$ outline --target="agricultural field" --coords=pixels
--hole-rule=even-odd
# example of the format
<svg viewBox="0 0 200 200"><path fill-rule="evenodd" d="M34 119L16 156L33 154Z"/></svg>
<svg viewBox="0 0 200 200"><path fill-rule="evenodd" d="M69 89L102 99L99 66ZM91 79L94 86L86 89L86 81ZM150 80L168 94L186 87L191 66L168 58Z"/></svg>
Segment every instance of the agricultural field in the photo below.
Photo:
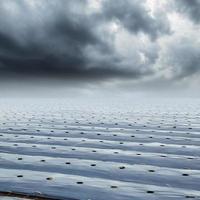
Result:
<svg viewBox="0 0 200 200"><path fill-rule="evenodd" d="M80 105L75 102L61 101L51 100L23 101L25 102L1 100L0 113L0 200L34 199L79 200L155 200L169 200L200 199L200 103L196 101L175 102L171 103L167 101L160 103L146 103L142 102L129 104L119 104L115 101L109 105Z"/></svg>

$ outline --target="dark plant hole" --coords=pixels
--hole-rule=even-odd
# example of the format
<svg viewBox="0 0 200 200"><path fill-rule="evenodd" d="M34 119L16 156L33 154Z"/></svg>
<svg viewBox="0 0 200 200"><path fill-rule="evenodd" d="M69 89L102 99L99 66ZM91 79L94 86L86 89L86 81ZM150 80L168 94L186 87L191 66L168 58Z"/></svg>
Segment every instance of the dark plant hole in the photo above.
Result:
<svg viewBox="0 0 200 200"><path fill-rule="evenodd" d="M155 172L155 170L147 170L150 172Z"/></svg>
<svg viewBox="0 0 200 200"><path fill-rule="evenodd" d="M113 185L109 187L115 189L119 187L114 185Z"/></svg>
<svg viewBox="0 0 200 200"><path fill-rule="evenodd" d="M51 177L47 177L46 180L53 180L53 178Z"/></svg>
<svg viewBox="0 0 200 200"><path fill-rule="evenodd" d="M83 184L83 182L79 181L75 183L79 184Z"/></svg>
<svg viewBox="0 0 200 200"><path fill-rule="evenodd" d="M146 193L153 194L155 192L153 191L150 190L146 191Z"/></svg>
<svg viewBox="0 0 200 200"><path fill-rule="evenodd" d="M18 158L18 160L23 160L23 158Z"/></svg>
<svg viewBox="0 0 200 200"><path fill-rule="evenodd" d="M17 175L18 178L22 178L24 176L22 175Z"/></svg>
<svg viewBox="0 0 200 200"><path fill-rule="evenodd" d="M119 169L125 169L125 166L120 166Z"/></svg>
<svg viewBox="0 0 200 200"><path fill-rule="evenodd" d="M185 173L183 173L182 176L189 176L189 174Z"/></svg>
<svg viewBox="0 0 200 200"><path fill-rule="evenodd" d="M187 195L186 194L185 198L195 198L195 196Z"/></svg>

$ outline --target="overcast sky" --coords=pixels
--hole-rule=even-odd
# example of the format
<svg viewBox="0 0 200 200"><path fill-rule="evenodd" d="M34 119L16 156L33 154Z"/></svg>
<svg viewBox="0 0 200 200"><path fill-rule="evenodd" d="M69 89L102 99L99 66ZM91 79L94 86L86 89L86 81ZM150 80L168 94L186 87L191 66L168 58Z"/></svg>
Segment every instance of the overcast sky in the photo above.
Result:
<svg viewBox="0 0 200 200"><path fill-rule="evenodd" d="M94 88L110 88L114 90L122 90L130 92L139 91L175 91L184 90L198 92L200 88L200 0L169 0L165 1L155 0L0 0L0 71L1 89L6 90L5 83L15 83L23 85L29 85L37 83L39 79L42 86L43 82L48 83L48 87L55 87L57 84L59 88L70 87L84 88L88 90L94 90Z"/></svg>

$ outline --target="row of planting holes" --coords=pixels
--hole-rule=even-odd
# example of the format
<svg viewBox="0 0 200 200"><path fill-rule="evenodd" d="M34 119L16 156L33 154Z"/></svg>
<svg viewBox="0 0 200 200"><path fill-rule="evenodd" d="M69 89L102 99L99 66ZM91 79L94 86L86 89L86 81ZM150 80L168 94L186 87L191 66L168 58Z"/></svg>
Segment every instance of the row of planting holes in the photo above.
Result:
<svg viewBox="0 0 200 200"><path fill-rule="evenodd" d="M119 169L124 169L127 167L123 166L120 166ZM182 176L189 176L189 174L185 173L183 173ZM151 173L155 172L155 170L148 170L148 172L152 172ZM97 164L92 164L89 166L95 167L96 165ZM45 162L47 161L43 159L41 160L39 161L41 162ZM72 164L69 162L64 163L67 165L68 165ZM23 158L19 157L21 158L17 158L17 160L23 160Z"/></svg>
<svg viewBox="0 0 200 200"><path fill-rule="evenodd" d="M154 139L154 137L152 136L147 137L150 139ZM135 135L131 135L130 137L135 138L136 136ZM30 136L30 139L36 138L34 136ZM172 139L168 137L164 139L169 140ZM1 134L0 133L0 137L3 137L5 135ZM192 141L189 139L185 139L185 141ZM113 134L114 138L115 137L119 135ZM182 148L186 148L188 146L182 146ZM165 145L159 145L162 147L167 146ZM18 135L13 136L16 137L16 138L20 136ZM99 136L102 134L98 133L99 134L95 134ZM62 140L66 140L65 141L69 139L65 138ZM82 140L80 141L84 142L87 140ZM141 143L140 145L139 143L140 146L145 145ZM52 139L49 137L45 138L48 139ZM122 142L118 143L121 144L125 144ZM105 141L98 141L102 143ZM81 132L80 134L85 134Z"/></svg>
<svg viewBox="0 0 200 200"><path fill-rule="evenodd" d="M84 132L80 132L80 134L83 134L81 135L86 134L88 134ZM150 140L151 139L155 138L153 136L149 136ZM117 134L113 134L114 137L119 136ZM12 131L13 129L12 128L8 128L8 130ZM137 129L134 131L138 132L141 130ZM188 135L190 134L192 134L188 132L184 133ZM131 135L130 137L137 137L135 135ZM39 132L41 131L38 129L34 131ZM168 137L164 139L171 140L169 139L172 139ZM98 133L96 135L100 136L102 134ZM49 131L52 133L54 133L54 130ZM23 131L26 131L28 129L23 129ZM157 132L153 130L152 130L151 132ZM174 133L171 131L169 131L169 133ZM65 133L69 133L67 130Z"/></svg>
<svg viewBox="0 0 200 200"><path fill-rule="evenodd" d="M176 129L177 127L178 126L173 126L170 128ZM134 126L132 124L128 124L127 126ZM143 125L144 128L149 128L145 125ZM160 129L162 127L160 126L155 126ZM39 124L37 125L41 127L42 125L43 124ZM188 127L189 130L193 129L191 128L193 127ZM104 128L108 130L109 128L108 127ZM28 126L30 126L30 124L25 124ZM93 124L91 123L87 123L91 125ZM118 125L118 123L113 124L116 125ZM12 130L12 128L9 128L9 130ZM67 126L63 126L66 128L67 128ZM93 129L96 127L91 127ZM4 126L6 123L3 123ZM51 126L54 127L55 127L55 125ZM188 126L190 126L189 124Z"/></svg>
<svg viewBox="0 0 200 200"><path fill-rule="evenodd" d="M161 144L161 145L158 146L162 147L167 147L167 145ZM139 146L145 146L145 144L141 143L140 142ZM188 146L185 145L181 146L181 148L188 148L186 147ZM120 145L124 144L124 142L119 142ZM98 142L103 143L105 142L101 140ZM67 141L69 139L65 138L63 140ZM51 147L52 149L56 149L56 147ZM84 142L87 140L82 140L80 141ZM16 144L14 144L14 146L19 146ZM35 137L31 136L30 139L31 137L31 139ZM36 147L36 145L31 146L34 147ZM52 138L48 138L46 139L50 139ZM2 135L0 135L0 136L4 136ZM17 137L19 136L14 136ZM71 149L74 150L76 149ZM92 151L95 152L97 151Z"/></svg>
<svg viewBox="0 0 200 200"><path fill-rule="evenodd" d="M150 194L154 194L156 192L152 190L147 190L146 193ZM189 195L185 195L185 198L195 198L195 196ZM115 189L117 189L119 187L115 185L111 185L110 188ZM54 179L52 177L48 177L47 176L46 180L50 181ZM85 183L81 181L77 181L76 184L83 184ZM18 178L22 178L25 176L21 175L17 175Z"/></svg>
<svg viewBox="0 0 200 200"><path fill-rule="evenodd" d="M160 157L164 158L168 158L167 157L166 155L160 155ZM186 159L187 159L191 160L195 158L191 157L187 157ZM90 152L94 153L97 153L97 150L93 150ZM140 153L136 153L138 154L134 154L138 156L143 155ZM36 148L37 146L36 145L32 145L32 148ZM72 152L73 151L77 150L75 148L71 148ZM20 146L17 144L13 144L13 146ZM112 152L115 154L119 154L119 152ZM51 147L51 149L56 149L56 147Z"/></svg>

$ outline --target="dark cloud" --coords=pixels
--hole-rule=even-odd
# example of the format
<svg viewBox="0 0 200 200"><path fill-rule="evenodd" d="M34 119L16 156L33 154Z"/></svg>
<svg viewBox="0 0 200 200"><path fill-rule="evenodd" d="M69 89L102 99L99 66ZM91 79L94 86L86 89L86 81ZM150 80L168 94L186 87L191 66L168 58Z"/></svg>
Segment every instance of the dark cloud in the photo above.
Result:
<svg viewBox="0 0 200 200"><path fill-rule="evenodd" d="M74 0L63 1L65 0L49 1L45 0L41 1L9 0L1 0L0 5L0 73L2 77L8 76L42 76L60 78L96 79L119 78L141 78L154 72L150 67L127 60L117 52L113 44L112 35L109 31L102 28L115 18L126 28L134 34L142 32L154 39L161 35L169 32L169 27L167 21L153 19L140 1L106 1L102 6L102 11L88 13L88 1ZM155 53L151 53L146 50L150 60L155 60Z"/></svg>
<svg viewBox="0 0 200 200"><path fill-rule="evenodd" d="M167 34L170 34L170 26L168 21L166 17L163 13L159 13L159 16L154 16L156 17L151 16L150 11L146 9L144 3L146 2L142 0L134 0L136 1L128 0L118 0L112 1L114 0L109 0L104 2L104 11L106 16L114 20L118 20L123 26L131 32L136 34L141 32L147 34L151 39L155 39L160 36Z"/></svg>
<svg viewBox="0 0 200 200"><path fill-rule="evenodd" d="M176 0L178 1L174 1L175 5L178 11L189 16L191 20L192 19L194 23L200 23L200 1L198 0Z"/></svg>
<svg viewBox="0 0 200 200"><path fill-rule="evenodd" d="M88 41L84 40L77 40L76 38L74 42L72 38L78 36L67 37L63 37L62 43L66 42L67 46L61 46L64 44L60 44L59 47L53 45L49 44L49 50L46 46L44 47L39 43L34 43L31 45L29 44L24 46L13 39L13 38L3 34L0 34L0 41L1 45L0 50L0 68L1 76L9 76L13 77L13 75L20 76L32 76L30 77L39 76L74 79L74 78L83 79L93 79L120 78L137 78L148 73L139 70L123 69L120 67L121 62L120 58L115 56L111 53L108 58L104 60L100 60L96 61L95 59L89 58L84 53L85 45L90 44L100 45L100 49L102 44L106 54L107 53L110 53L108 47L96 39L88 38ZM64 48L60 51L60 47ZM59 34L64 34L61 31ZM55 31L58 33L58 29Z"/></svg>
<svg viewBox="0 0 200 200"><path fill-rule="evenodd" d="M171 77L173 81L179 81L180 79L189 78L200 73L200 58L200 42L195 40L195 41L191 38L186 37L182 37L180 38L176 38L168 43L165 48L166 48L165 54L163 56L162 54L163 60L160 64L161 65L165 66Z"/></svg>
<svg viewBox="0 0 200 200"><path fill-rule="evenodd" d="M8 29L14 27L14 32L8 31L3 33L3 30L0 30L0 50L1 74L4 73L31 75L32 76L36 75L57 76L75 76L79 77L83 72L83 76L87 75L88 77L96 73L94 69L86 69L87 65L88 59L84 54L84 49L89 45L103 46L107 49L106 43L103 43L100 38L98 38L90 27L91 22L87 15L79 15L72 12L70 6L75 5L82 2L78 1L75 4L70 1L66 2L61 0L54 4L48 4L49 1L43 1L43 4L36 7L37 10L28 10L30 9L24 1L14 1L16 5L8 5L8 3L12 3L12 1L7 1L7 6L16 6L15 8L20 13L6 22L5 22ZM40 13L40 17L37 22L32 21L35 17L36 19ZM27 14L28 11L30 12L23 20L23 13ZM105 70L96 70L102 75ZM47 14L42 13L44 10L41 6L45 7ZM24 23L21 30L17 27L22 25L20 23ZM115 69L113 69L113 73L116 74ZM19 24L17 20L21 20Z"/></svg>

